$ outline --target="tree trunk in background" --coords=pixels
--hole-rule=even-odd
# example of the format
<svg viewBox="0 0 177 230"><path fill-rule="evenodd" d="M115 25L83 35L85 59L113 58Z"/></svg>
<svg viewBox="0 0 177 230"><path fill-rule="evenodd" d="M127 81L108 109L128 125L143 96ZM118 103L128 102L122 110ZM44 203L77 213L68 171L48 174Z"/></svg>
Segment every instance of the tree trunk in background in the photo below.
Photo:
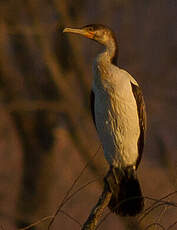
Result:
<svg viewBox="0 0 177 230"><path fill-rule="evenodd" d="M48 215L53 210L50 210L50 204L48 201L50 197L50 191L52 190L53 178L52 180L54 166L53 163L53 154L52 150L54 141L53 130L47 115L44 111L39 111L37 112L25 113L27 114L13 113L12 115L16 124L22 144L24 152L23 162L24 166L24 170L22 180L21 193L20 191L19 198L18 206L19 212L19 216L23 218L18 220L18 227L23 227L31 223L36 219L40 217Z"/></svg>
<svg viewBox="0 0 177 230"><path fill-rule="evenodd" d="M22 182L17 205L17 227L23 227L46 215L52 212L50 209L50 205L48 201L50 197L50 192L52 188L53 164L53 151L54 142L53 129L56 125L57 118L56 114L45 110L37 109L27 110L24 101L30 101L32 96L45 101L46 97L49 101L53 99L57 101L57 96L56 89L50 80L48 85L42 88L38 88L37 75L29 79L24 71L24 77L18 67L19 62L24 70L23 62L26 57L25 53L21 56L18 55L23 52L22 45L26 43L23 37L21 37L21 43L18 49L17 58L12 59L10 55L11 50L16 49L17 44L12 41L9 47L8 43L11 38L7 33L5 25L3 23L1 29L2 34L0 41L1 54L3 54L0 59L1 73L1 83L4 101L9 111L16 126L19 138L20 138L23 149L23 169ZM10 105L19 101L23 101L20 109L15 106L12 110ZM29 87L29 83L35 87ZM7 67L10 62L10 68ZM29 59L28 62L32 62Z"/></svg>

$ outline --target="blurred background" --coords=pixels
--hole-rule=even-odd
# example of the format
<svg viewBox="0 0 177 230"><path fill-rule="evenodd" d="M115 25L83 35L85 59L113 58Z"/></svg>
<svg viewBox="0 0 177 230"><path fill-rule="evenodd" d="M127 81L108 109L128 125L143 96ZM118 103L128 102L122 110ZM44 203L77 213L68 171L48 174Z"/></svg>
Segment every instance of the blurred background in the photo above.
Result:
<svg viewBox="0 0 177 230"><path fill-rule="evenodd" d="M143 191L145 197L160 199L173 191L177 190L177 146L176 142L177 112L177 0L171 0L108 0L78 0L74 1L68 0L0 0L0 7L0 170L0 227L5 230L18 229L39 220L44 217L53 215L68 190L87 162L91 162L74 188L74 192L83 184L91 183L79 192L63 206L61 211L57 216L51 229L80 229L80 225L71 219L72 217L83 224L102 191L102 180L108 169L103 154L90 114L89 101L89 95L92 79L92 61L101 49L99 45L86 39L69 34L63 34L62 29L67 26L79 27L87 24L98 23L109 25L115 32L118 39L119 49L119 55L118 64L136 78L142 87L147 106L148 122L147 140L143 157L138 172ZM99 229L142 230L152 223L160 223L166 228L171 225L171 229L177 229L177 225L172 226L177 219L177 208L167 205L160 205L142 219L143 214L135 218L121 218L111 213L102 224ZM49 220L39 224L31 229L47 229ZM177 196L173 195L165 199L171 202L177 202ZM159 230L160 226L154 225L147 229ZM146 198L146 209L153 202ZM91 157L96 153L95 158Z"/></svg>

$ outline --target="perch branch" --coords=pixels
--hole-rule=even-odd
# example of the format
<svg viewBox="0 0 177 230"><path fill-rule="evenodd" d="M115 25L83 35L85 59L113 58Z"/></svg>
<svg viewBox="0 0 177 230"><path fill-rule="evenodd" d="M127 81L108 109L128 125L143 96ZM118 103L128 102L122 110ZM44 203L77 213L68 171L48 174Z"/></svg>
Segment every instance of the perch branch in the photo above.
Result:
<svg viewBox="0 0 177 230"><path fill-rule="evenodd" d="M82 230L95 230L99 219L102 215L104 210L108 205L111 198L112 194L110 191L108 184L105 181L104 188L104 189L96 205L92 210L87 220L84 224L82 228ZM109 172L108 173L109 175Z"/></svg>

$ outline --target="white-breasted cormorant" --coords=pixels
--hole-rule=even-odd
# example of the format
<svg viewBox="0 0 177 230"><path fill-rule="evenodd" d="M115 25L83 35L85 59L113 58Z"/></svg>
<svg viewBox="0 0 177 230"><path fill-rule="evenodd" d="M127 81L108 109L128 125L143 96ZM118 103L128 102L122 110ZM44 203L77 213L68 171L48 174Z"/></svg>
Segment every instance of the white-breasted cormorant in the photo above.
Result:
<svg viewBox="0 0 177 230"><path fill-rule="evenodd" d="M137 178L136 173L137 168L140 162L143 150L146 126L146 116L144 100L141 89L135 79L126 71L117 66L117 60L118 48L116 38L114 34L110 28L106 26L98 24L91 24L78 29L70 28L65 28L63 32L75 33L96 41L104 46L103 52L100 53L96 58L93 65L94 78L91 93L91 109L94 123L104 150L104 155L110 166L110 170L112 170L113 179L107 179L112 195L109 205L109 208L114 212L122 216L128 215L133 216L139 213L143 208L144 204L144 200L142 196L140 185Z"/></svg>

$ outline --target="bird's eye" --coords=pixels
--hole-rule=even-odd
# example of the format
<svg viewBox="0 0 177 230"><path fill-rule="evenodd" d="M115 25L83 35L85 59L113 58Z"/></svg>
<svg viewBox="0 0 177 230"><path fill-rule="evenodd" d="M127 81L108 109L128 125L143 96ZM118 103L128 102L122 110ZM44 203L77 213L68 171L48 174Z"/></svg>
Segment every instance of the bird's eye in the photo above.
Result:
<svg viewBox="0 0 177 230"><path fill-rule="evenodd" d="M88 31L93 32L94 31L92 27L90 27L89 26Z"/></svg>

